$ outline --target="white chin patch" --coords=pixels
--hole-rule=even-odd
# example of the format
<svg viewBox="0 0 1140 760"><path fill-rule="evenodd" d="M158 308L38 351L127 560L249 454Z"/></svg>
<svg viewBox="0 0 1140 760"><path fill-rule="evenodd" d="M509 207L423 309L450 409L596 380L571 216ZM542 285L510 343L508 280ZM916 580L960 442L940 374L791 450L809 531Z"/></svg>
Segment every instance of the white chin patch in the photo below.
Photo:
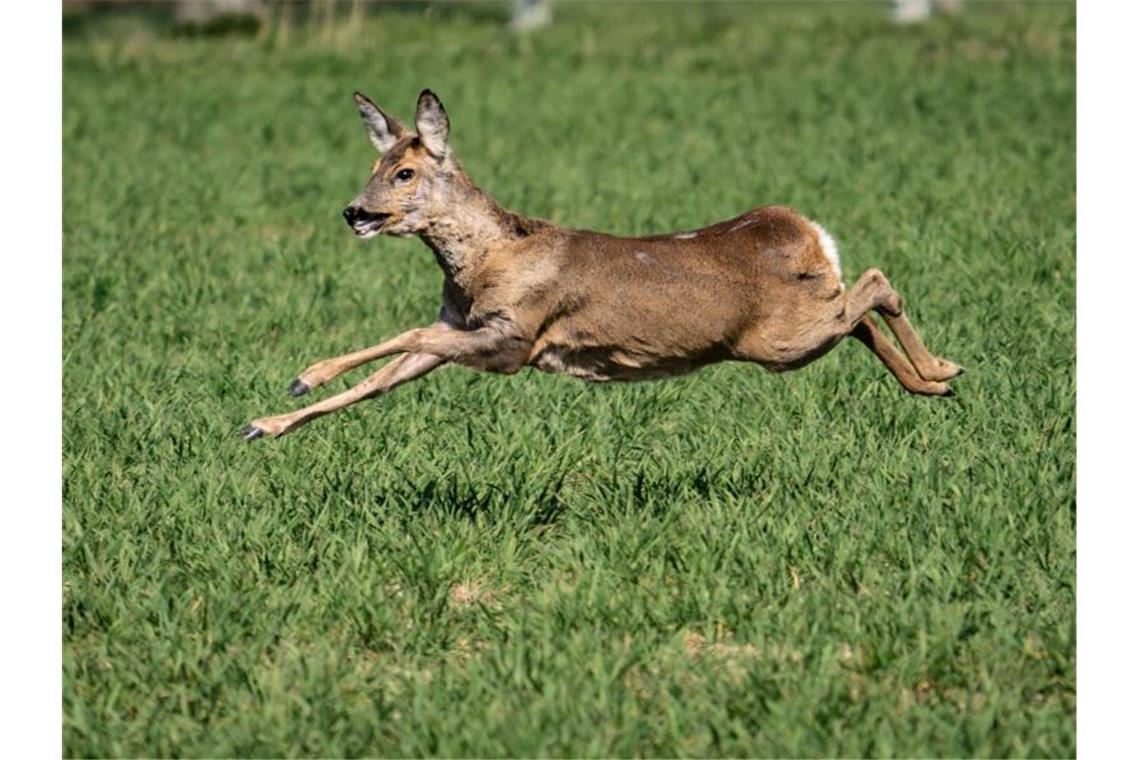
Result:
<svg viewBox="0 0 1140 760"><path fill-rule="evenodd" d="M353 227L353 230L355 235L358 239L365 240L373 238L380 234L380 225L369 225L368 227L362 228Z"/></svg>

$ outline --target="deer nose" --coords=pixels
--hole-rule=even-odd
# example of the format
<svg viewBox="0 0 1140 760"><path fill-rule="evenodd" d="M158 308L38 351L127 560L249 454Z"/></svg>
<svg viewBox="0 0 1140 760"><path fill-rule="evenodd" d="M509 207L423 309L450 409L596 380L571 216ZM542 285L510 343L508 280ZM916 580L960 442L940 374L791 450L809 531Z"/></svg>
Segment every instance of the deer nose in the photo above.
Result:
<svg viewBox="0 0 1140 760"><path fill-rule="evenodd" d="M352 226L359 216L360 212L360 208L357 206L347 206L342 213L348 225Z"/></svg>

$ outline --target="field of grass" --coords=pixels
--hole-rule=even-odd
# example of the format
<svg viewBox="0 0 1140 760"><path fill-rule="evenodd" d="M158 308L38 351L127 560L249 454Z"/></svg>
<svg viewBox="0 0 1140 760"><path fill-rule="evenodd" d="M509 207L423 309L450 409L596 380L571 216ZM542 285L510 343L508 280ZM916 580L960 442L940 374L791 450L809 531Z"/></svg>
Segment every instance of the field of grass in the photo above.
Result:
<svg viewBox="0 0 1140 760"><path fill-rule="evenodd" d="M980 5L917 29L890 27L883 5L556 5L556 24L525 41L511 38L497 6L376 9L360 25L292 29L290 38L176 37L154 27L68 22L64 42L63 730L65 755L743 755L1072 756L1075 752L1075 9L1069 5ZM434 318L440 272L419 240L354 241L338 214L364 183L372 156L349 95L357 88L407 120L423 86L439 92L451 116L453 145L468 171L506 206L573 226L643 234L698 226L767 202L784 202L823 222L839 241L848 280L872 265L888 273L931 349L968 367L952 400L911 397L853 340L793 375L725 364L670 382L597 387L530 371L506 378L451 368L279 439L243 444L236 431L253 417L293 409L285 387L302 367Z"/></svg>

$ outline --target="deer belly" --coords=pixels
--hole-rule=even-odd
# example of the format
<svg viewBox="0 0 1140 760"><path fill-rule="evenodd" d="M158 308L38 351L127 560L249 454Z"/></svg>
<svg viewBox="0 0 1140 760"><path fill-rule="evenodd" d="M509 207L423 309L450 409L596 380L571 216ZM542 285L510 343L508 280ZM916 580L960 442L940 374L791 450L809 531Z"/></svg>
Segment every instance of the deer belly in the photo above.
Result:
<svg viewBox="0 0 1140 760"><path fill-rule="evenodd" d="M593 382L628 381L663 378L686 374L696 369L703 364L690 357L661 357L609 347L595 346L564 346L547 344L534 354L529 361L530 365L544 372L564 374Z"/></svg>

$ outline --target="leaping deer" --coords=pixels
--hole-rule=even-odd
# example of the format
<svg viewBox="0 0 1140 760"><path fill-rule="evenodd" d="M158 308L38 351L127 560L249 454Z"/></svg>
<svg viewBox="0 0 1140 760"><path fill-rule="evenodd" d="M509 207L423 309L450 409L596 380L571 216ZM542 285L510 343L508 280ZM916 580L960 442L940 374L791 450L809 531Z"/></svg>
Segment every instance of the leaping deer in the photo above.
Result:
<svg viewBox="0 0 1140 760"><path fill-rule="evenodd" d="M449 119L438 97L427 89L419 95L414 133L359 92L354 97L371 143L381 154L363 191L342 211L346 221L360 240L380 235L419 236L433 252L444 273L441 308L436 323L404 332L373 347L317 362L303 371L289 390L298 397L358 366L393 354L400 356L351 389L294 412L255 419L241 431L246 439L283 435L316 418L389 391L450 362L479 370L510 374L528 366L599 382L679 376L711 363L728 360L751 361L776 372L797 369L822 356L846 336L864 343L911 394L953 396L947 381L963 371L955 364L930 353L904 314L902 298L878 269L867 270L848 291L842 282L836 244L822 227L787 207L765 206L698 230L633 238L569 229L504 210L466 174L449 149ZM878 311L904 350L901 354L870 317Z"/></svg>

